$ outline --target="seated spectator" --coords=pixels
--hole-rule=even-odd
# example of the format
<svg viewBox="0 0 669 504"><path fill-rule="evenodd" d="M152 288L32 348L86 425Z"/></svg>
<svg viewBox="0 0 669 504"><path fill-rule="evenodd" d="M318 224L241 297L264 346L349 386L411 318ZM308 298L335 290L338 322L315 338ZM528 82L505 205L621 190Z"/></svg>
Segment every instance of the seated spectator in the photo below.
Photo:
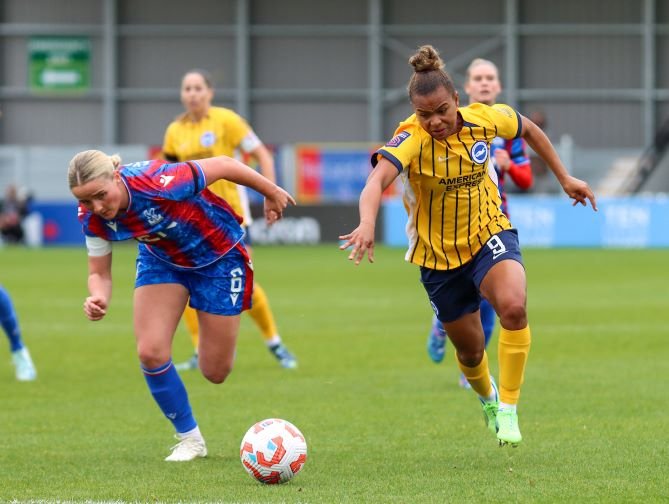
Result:
<svg viewBox="0 0 669 504"><path fill-rule="evenodd" d="M18 244L24 243L24 238L23 219L29 214L30 199L29 195L18 190L13 184L7 186L4 199L0 207L0 232L3 241L7 243Z"/></svg>

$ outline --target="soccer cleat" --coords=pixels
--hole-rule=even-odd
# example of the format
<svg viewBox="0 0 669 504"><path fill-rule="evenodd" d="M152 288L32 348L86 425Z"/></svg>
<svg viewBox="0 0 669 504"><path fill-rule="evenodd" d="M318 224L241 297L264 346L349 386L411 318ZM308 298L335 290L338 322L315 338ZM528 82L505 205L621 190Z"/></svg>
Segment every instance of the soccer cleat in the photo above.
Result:
<svg viewBox="0 0 669 504"><path fill-rule="evenodd" d="M286 346L280 343L273 345L267 347L279 362L282 367L288 369L295 369L298 365L297 360L286 347Z"/></svg>
<svg viewBox="0 0 669 504"><path fill-rule="evenodd" d="M24 347L20 349L12 352L12 361L15 367L15 373L17 381L33 381L37 378L37 373L33 362L27 348Z"/></svg>
<svg viewBox="0 0 669 504"><path fill-rule="evenodd" d="M499 394L496 383L491 376L491 384L495 393L495 401L486 401L479 397L483 410L484 422L488 428L493 434L497 432L497 426L496 419L498 414L499 404Z"/></svg>
<svg viewBox="0 0 669 504"><path fill-rule="evenodd" d="M172 452L169 456L165 458L165 461L173 461L177 462L190 461L200 457L206 457L207 451L205 443L202 437L189 436L181 439L179 441L176 445L172 447Z"/></svg>
<svg viewBox="0 0 669 504"><path fill-rule="evenodd" d="M199 365L198 358L198 354L194 353L192 357L188 360L174 365L175 369L180 372L182 371L186 371L198 369Z"/></svg>
<svg viewBox="0 0 669 504"><path fill-rule="evenodd" d="M511 410L499 410L496 417L497 437L499 441L499 445L502 446L509 444L513 447L517 447L522 440L522 437L519 429L518 420L518 416L516 412Z"/></svg>
<svg viewBox="0 0 669 504"><path fill-rule="evenodd" d="M432 327L428 337L427 346L428 355L434 363L439 363L443 361L445 353L446 333L440 321L435 317L433 317Z"/></svg>

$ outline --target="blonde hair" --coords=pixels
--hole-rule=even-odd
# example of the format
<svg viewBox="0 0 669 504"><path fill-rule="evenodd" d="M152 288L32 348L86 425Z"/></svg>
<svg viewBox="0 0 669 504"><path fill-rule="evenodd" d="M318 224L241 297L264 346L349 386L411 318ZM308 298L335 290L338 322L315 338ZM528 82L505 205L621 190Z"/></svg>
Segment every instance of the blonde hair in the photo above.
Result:
<svg viewBox="0 0 669 504"><path fill-rule="evenodd" d="M484 64L493 67L499 80L499 71L497 65L493 62L489 60L482 58L476 58L468 65L466 72L466 83L471 79L471 73L474 68L480 65Z"/></svg>
<svg viewBox="0 0 669 504"><path fill-rule="evenodd" d="M68 171L68 181L70 189L83 185L91 181L101 178L111 179L115 170L120 166L121 162L120 155L116 154L110 156L99 150L87 150L79 153L73 157L69 164Z"/></svg>
<svg viewBox="0 0 669 504"><path fill-rule="evenodd" d="M410 100L416 95L423 96L431 93L440 87L444 87L451 95L455 95L456 90L452 80L444 69L444 63L436 49L430 45L423 45L418 50L409 60L409 64L413 67L414 71L407 88Z"/></svg>

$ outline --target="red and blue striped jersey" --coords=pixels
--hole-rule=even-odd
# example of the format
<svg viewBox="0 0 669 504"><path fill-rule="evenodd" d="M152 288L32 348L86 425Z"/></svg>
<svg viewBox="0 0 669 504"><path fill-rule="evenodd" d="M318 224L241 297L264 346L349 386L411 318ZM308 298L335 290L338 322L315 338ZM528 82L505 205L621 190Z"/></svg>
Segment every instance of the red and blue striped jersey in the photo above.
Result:
<svg viewBox="0 0 669 504"><path fill-rule="evenodd" d="M244 233L240 225L242 218L235 213L227 202L207 189L205 175L199 164L194 161L170 164L157 160L139 162L121 166L119 172L129 194L128 209L111 220L107 220L79 205L79 217L86 235L101 238L110 241L119 241L133 238L152 255L170 264L184 268L199 268L212 263L227 253L243 238Z"/></svg>
<svg viewBox="0 0 669 504"><path fill-rule="evenodd" d="M501 200L501 206L502 212L509 217L507 199L507 195L505 187L505 172L499 169L494 161L494 152L498 149L503 149L508 152L510 160L510 165L508 171L509 176L517 187L522 190L528 190L531 186L533 180L530 161L527 151L525 142L522 138L506 139L497 136L491 143L490 150L490 158L498 177L498 184Z"/></svg>

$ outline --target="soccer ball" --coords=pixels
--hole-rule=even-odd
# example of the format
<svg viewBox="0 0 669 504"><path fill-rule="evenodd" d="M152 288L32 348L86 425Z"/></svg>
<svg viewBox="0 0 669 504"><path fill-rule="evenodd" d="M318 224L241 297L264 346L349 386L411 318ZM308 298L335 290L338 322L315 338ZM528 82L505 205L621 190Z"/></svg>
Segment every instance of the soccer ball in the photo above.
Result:
<svg viewBox="0 0 669 504"><path fill-rule="evenodd" d="M279 419L265 419L255 424L247 431L242 440L240 450L240 456L242 464L247 472L257 480L265 484L274 484L283 483L293 478L302 468L306 460L307 445L304 437L297 427L285 420Z"/></svg>

